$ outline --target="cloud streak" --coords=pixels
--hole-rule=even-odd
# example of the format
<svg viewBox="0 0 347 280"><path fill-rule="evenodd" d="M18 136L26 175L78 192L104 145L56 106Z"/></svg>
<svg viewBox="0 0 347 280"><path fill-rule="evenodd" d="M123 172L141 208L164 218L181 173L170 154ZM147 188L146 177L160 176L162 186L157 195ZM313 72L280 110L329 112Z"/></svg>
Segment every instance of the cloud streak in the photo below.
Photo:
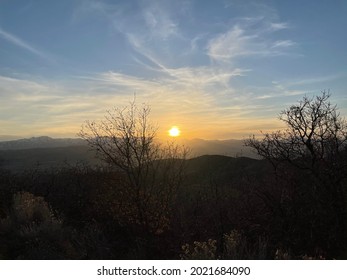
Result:
<svg viewBox="0 0 347 280"><path fill-rule="evenodd" d="M271 48L286 48L291 47L296 45L296 43L291 40L280 40L282 41L278 41L274 42Z"/></svg>
<svg viewBox="0 0 347 280"><path fill-rule="evenodd" d="M278 22L276 23L270 23L270 30L273 31L277 31L285 29L289 29L290 27L290 25L288 23L284 22Z"/></svg>
<svg viewBox="0 0 347 280"><path fill-rule="evenodd" d="M51 60L51 58L46 54L43 51L39 50L31 45L20 38L6 31L0 27L0 37L15 45L28 51L37 56L46 60Z"/></svg>
<svg viewBox="0 0 347 280"><path fill-rule="evenodd" d="M153 2L148 6L144 9L142 13L146 24L150 31L152 37L158 37L161 39L165 40L172 36L178 36L178 24L173 21L170 17L166 10L162 9L157 3Z"/></svg>
<svg viewBox="0 0 347 280"><path fill-rule="evenodd" d="M274 28L274 24L270 24L270 29L268 29L268 24L265 19L257 18L252 22L256 21L260 27L256 29L252 28L243 20L229 28L229 30L214 37L208 42L207 48L207 52L213 61L233 63L233 59L242 57L255 56L274 56L288 54L289 49L297 44L293 41L288 39L284 40L273 41L270 37L272 32L287 28L288 25L277 23ZM283 52L285 48L287 52ZM252 21L248 19L247 22ZM277 49L283 49L280 51Z"/></svg>
<svg viewBox="0 0 347 280"><path fill-rule="evenodd" d="M245 35L245 33L243 29L236 25L236 26L232 27L228 32L221 34L214 38L210 40L207 47L208 53L211 58L218 61L225 61L229 60L234 57L245 55L250 53L250 49L249 47L252 42L252 39L254 39L254 36L249 36Z"/></svg>

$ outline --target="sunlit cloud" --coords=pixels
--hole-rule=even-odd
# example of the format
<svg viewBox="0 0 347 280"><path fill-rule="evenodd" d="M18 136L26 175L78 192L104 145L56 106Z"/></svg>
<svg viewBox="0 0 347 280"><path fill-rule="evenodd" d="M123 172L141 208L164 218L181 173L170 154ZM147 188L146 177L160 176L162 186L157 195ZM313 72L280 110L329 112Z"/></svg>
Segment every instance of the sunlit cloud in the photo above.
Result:
<svg viewBox="0 0 347 280"><path fill-rule="evenodd" d="M274 96L267 94L263 95L261 95L254 98L258 99L269 99L274 97Z"/></svg>
<svg viewBox="0 0 347 280"><path fill-rule="evenodd" d="M48 82L42 83L25 79L11 78L0 76L0 88L3 102L0 103L0 119L4 125L0 126L0 134L19 134L14 132L19 130L22 136L31 135L41 135L47 128L51 131L58 130L62 131L67 127L72 128L65 130L65 135L75 136L83 119L89 114L97 115L100 111L99 106L106 107L107 102L104 97L98 101L96 97L85 96L80 92L73 91L73 88L68 88L62 84L54 86ZM69 95L65 94L68 89ZM79 90L83 91L83 87Z"/></svg>
<svg viewBox="0 0 347 280"><path fill-rule="evenodd" d="M161 129L159 135L164 135L169 124L180 125L186 132L185 137L200 137L206 129L211 132L203 136L213 138L213 133L217 133L215 127L222 131L227 131L234 128L241 120L249 118L258 110L266 111L266 106L260 105L247 105L246 100L234 105L228 102L218 109L218 93L211 94L208 87L212 83L223 83L225 78L216 76L213 80L206 80L210 76L206 69L200 69L200 73L190 69L168 69L172 73L159 81L146 81L137 77L113 72L102 73L95 76L78 78L79 90L69 87L65 84L57 84L54 89L49 85L25 80L1 77L2 90L10 96L5 103L0 103L0 109L3 114L2 120L12 124L17 122L16 128L21 127L23 134L33 133L39 135L49 131L51 135L76 136L83 122L88 119L101 119L107 110L115 106L120 107L125 105L135 97L140 104L144 102L151 106L153 121L158 124ZM11 129L6 126L2 126L0 134L12 134ZM191 81L195 76L197 81ZM91 93L86 96L85 92Z"/></svg>

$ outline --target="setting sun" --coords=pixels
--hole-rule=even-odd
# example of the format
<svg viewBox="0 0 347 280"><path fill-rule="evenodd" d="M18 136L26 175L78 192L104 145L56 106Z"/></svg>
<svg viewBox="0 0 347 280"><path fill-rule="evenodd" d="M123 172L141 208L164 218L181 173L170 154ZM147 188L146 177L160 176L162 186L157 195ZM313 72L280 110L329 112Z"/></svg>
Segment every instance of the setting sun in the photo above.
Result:
<svg viewBox="0 0 347 280"><path fill-rule="evenodd" d="M178 137L180 135L180 131L178 127L174 126L169 130L169 135L172 137Z"/></svg>

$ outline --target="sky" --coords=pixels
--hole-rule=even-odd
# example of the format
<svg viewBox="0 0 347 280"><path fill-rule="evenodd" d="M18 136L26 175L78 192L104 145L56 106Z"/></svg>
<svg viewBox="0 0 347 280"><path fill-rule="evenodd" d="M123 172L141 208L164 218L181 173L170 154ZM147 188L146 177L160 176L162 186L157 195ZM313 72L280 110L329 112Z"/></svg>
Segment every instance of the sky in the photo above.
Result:
<svg viewBox="0 0 347 280"><path fill-rule="evenodd" d="M342 116L347 116L347 0L270 1L224 0L147 0L62 0L58 1L36 0L0 0L0 135L12 135L26 137L45 135L56 137L76 137L85 120L101 120L107 110L126 105L136 97L137 104L147 103L151 108L150 120L158 126L158 136L164 138L171 126L179 127L184 138L222 139L243 139L253 134L280 129L284 126L278 119L279 112L306 96L318 95L324 90L331 92L331 101L337 105Z"/></svg>

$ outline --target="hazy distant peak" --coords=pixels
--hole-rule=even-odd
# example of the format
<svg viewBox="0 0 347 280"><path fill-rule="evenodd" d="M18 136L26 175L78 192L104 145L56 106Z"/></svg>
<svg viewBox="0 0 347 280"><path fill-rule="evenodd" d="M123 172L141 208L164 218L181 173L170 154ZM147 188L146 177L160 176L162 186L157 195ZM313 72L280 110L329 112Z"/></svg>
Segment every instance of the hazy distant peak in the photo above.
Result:
<svg viewBox="0 0 347 280"><path fill-rule="evenodd" d="M21 136L9 135L0 135L0 142L6 141L10 141L17 140L22 138Z"/></svg>
<svg viewBox="0 0 347 280"><path fill-rule="evenodd" d="M84 140L79 138L52 138L48 136L37 136L39 137L24 138L15 140L7 141L0 142L0 150L12 150L23 149L42 148L46 148L63 147L81 145L86 145L86 144Z"/></svg>
<svg viewBox="0 0 347 280"><path fill-rule="evenodd" d="M256 156L249 147L244 147L244 141L236 139L216 140L210 140L194 138L190 140L183 140L182 143L186 146L191 149L191 157L194 157L204 155L220 155L236 157L242 157L242 156L255 158Z"/></svg>

